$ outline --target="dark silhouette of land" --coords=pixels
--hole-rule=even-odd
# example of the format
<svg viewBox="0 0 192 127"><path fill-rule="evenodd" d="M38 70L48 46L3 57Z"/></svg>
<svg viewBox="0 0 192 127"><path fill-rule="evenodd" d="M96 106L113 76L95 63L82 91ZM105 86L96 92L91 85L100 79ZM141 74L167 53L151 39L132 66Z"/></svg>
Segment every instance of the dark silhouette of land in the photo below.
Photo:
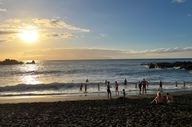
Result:
<svg viewBox="0 0 192 127"><path fill-rule="evenodd" d="M0 61L0 65L12 65L25 64L23 62L12 59L5 59L4 61Z"/></svg>
<svg viewBox="0 0 192 127"><path fill-rule="evenodd" d="M148 65L149 69L158 68L177 68L181 69L192 70L192 62L188 61L190 62L175 62L173 63L165 62L151 63L145 64Z"/></svg>

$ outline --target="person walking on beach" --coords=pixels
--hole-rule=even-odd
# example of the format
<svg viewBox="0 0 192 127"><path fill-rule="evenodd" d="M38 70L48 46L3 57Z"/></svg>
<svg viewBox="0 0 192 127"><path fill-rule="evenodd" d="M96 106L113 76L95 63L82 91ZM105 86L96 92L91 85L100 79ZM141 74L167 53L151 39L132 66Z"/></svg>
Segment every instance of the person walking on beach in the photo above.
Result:
<svg viewBox="0 0 192 127"><path fill-rule="evenodd" d="M118 90L119 85L117 81L115 81L115 88L116 96L119 95L119 91Z"/></svg>
<svg viewBox="0 0 192 127"><path fill-rule="evenodd" d="M110 82L108 80L107 85L107 87L108 99L111 99L111 93L110 86Z"/></svg>
<svg viewBox="0 0 192 127"><path fill-rule="evenodd" d="M142 82L141 81L142 86L142 90L143 94L145 93L146 95L147 91L148 83L144 78Z"/></svg>
<svg viewBox="0 0 192 127"><path fill-rule="evenodd" d="M142 84L139 80L139 85L138 83L139 87L139 93L141 96Z"/></svg>
<svg viewBox="0 0 192 127"><path fill-rule="evenodd" d="M127 85L127 79L125 77L124 84L125 85Z"/></svg>

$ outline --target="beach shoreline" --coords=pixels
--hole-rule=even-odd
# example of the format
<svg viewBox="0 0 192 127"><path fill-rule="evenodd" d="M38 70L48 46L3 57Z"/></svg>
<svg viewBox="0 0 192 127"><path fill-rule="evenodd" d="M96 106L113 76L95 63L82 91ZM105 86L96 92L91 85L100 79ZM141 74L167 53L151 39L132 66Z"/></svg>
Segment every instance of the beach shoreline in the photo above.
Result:
<svg viewBox="0 0 192 127"><path fill-rule="evenodd" d="M108 100L107 93L99 93L95 95L82 93L83 94L75 95L67 95L63 94L47 95L35 95L13 96L1 96L0 99L0 104L5 104L10 103L8 104L21 103L32 103L47 102L51 102L68 101L75 101L92 100ZM155 97L156 93L151 93L147 94L143 94L139 95L140 94L134 95L126 95L126 98L131 99L136 99L151 98ZM180 96L184 95L189 94L192 92L190 91L176 91L174 92L169 92L171 95L176 96ZM113 95L116 93L113 93L112 96L113 99L116 99L123 96L124 95L117 95L119 96ZM165 96L166 94L165 92L161 93Z"/></svg>

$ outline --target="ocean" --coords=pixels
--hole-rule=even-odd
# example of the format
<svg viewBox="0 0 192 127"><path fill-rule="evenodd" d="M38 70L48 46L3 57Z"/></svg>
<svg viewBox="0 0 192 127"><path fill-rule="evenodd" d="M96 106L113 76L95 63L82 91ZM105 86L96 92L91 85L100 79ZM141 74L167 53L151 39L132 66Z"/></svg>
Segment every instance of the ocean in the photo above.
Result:
<svg viewBox="0 0 192 127"><path fill-rule="evenodd" d="M100 92L101 93L106 93L106 87L103 81L107 80L111 82L112 90L116 80L120 86L120 90L124 88L128 91L129 94L138 94L138 88L134 85L143 79L146 79L149 83L149 91L152 92L158 89L159 80L163 81L163 86L165 90L170 91L183 90L183 84L185 80L186 85L185 90L191 90L192 86L192 71L188 71L183 69L174 68L162 69L150 69L146 66L141 64L153 62L165 62L188 61L192 61L192 59L137 59L131 60L126 60L60 60L40 61L36 61L36 64L10 65L0 66L0 95L3 96L24 95L55 94L64 94L68 95L73 94L83 94L83 92L79 91L80 84L85 84L86 79L90 80L87 84L88 86L88 93L92 94ZM123 82L126 77L128 85L124 87ZM98 92L98 82L101 89ZM178 84L178 87L175 87L176 80Z"/></svg>

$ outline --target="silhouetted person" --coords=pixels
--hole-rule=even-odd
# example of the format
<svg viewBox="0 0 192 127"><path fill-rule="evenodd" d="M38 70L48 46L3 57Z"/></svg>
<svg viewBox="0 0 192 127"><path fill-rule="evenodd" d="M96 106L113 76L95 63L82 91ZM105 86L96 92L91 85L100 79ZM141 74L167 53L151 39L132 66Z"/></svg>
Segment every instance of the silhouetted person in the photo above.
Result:
<svg viewBox="0 0 192 127"><path fill-rule="evenodd" d="M86 79L86 83L90 82L88 81L90 80Z"/></svg>
<svg viewBox="0 0 192 127"><path fill-rule="evenodd" d="M161 80L160 80L159 85L159 89L162 93L163 91L163 85Z"/></svg>
<svg viewBox="0 0 192 127"><path fill-rule="evenodd" d="M125 100L126 93L124 88L123 91L123 97Z"/></svg>
<svg viewBox="0 0 192 127"><path fill-rule="evenodd" d="M178 85L176 80L176 82L176 88Z"/></svg>
<svg viewBox="0 0 192 127"><path fill-rule="evenodd" d="M80 91L82 91L83 86L82 82L80 86Z"/></svg>
<svg viewBox="0 0 192 127"><path fill-rule="evenodd" d="M144 78L142 82L141 81L142 86L142 90L143 94L145 93L146 94L147 93L147 89L148 83Z"/></svg>
<svg viewBox="0 0 192 127"><path fill-rule="evenodd" d="M127 85L127 79L125 77L124 84L125 85Z"/></svg>
<svg viewBox="0 0 192 127"><path fill-rule="evenodd" d="M138 83L139 87L139 93L141 96L142 84L139 80L139 85Z"/></svg>
<svg viewBox="0 0 192 127"><path fill-rule="evenodd" d="M106 79L105 81L105 85L107 85L108 81Z"/></svg>
<svg viewBox="0 0 192 127"><path fill-rule="evenodd" d="M119 95L119 93L118 89L119 85L117 81L115 81L115 89L116 95Z"/></svg>
<svg viewBox="0 0 192 127"><path fill-rule="evenodd" d="M98 85L98 91L100 91L100 84L98 82L97 87Z"/></svg>
<svg viewBox="0 0 192 127"><path fill-rule="evenodd" d="M110 86L110 82L108 80L107 87L108 99L110 98L111 100L111 93Z"/></svg>
<svg viewBox="0 0 192 127"><path fill-rule="evenodd" d="M85 97L87 94L87 84L85 84Z"/></svg>
<svg viewBox="0 0 192 127"><path fill-rule="evenodd" d="M186 84L184 80L183 85L184 89L185 88Z"/></svg>

